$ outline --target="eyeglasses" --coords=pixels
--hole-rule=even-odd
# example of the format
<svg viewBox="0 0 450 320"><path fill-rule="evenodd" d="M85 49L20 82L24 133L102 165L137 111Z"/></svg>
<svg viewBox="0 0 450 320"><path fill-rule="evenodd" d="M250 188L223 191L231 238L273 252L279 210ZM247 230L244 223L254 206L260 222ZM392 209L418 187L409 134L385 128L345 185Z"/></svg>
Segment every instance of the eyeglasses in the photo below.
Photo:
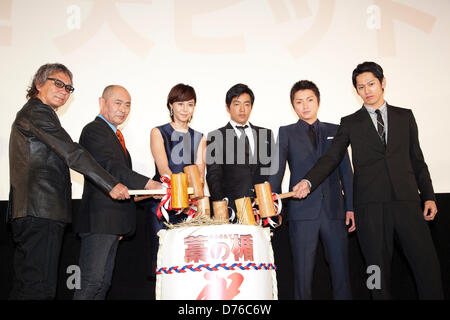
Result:
<svg viewBox="0 0 450 320"><path fill-rule="evenodd" d="M58 79L54 78L47 78L47 80L53 80L56 87L61 88L65 88L65 91L70 94L74 92L75 88L71 85L66 84L62 81Z"/></svg>

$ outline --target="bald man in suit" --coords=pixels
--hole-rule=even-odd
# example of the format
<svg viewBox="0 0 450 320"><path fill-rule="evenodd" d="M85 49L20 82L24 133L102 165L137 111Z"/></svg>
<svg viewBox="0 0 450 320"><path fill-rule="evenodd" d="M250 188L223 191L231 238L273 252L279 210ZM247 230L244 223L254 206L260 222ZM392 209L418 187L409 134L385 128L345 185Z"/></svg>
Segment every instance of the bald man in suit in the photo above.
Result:
<svg viewBox="0 0 450 320"><path fill-rule="evenodd" d="M79 211L74 222L74 229L81 237L80 265L81 273L81 289L77 289L74 294L74 299L79 300L85 299L94 300L104 299L110 286L119 241L122 237L132 235L136 225L136 208L133 199L119 202L110 199L89 180L85 180L83 194ZM126 185L130 189L160 189L162 185L132 170L131 156L127 148L122 134L118 127L127 119L131 106L131 96L123 86L112 85L105 88L99 101L100 107L100 114L90 123L85 126L80 137L80 144L86 148L103 168Z"/></svg>

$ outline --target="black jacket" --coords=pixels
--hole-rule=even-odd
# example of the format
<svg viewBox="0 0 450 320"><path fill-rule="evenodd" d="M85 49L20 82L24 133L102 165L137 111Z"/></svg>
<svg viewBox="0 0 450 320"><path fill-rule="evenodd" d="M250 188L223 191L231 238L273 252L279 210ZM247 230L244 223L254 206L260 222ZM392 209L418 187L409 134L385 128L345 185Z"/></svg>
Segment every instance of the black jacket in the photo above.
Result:
<svg viewBox="0 0 450 320"><path fill-rule="evenodd" d="M383 202L392 200L392 190L395 200L408 201L419 201L421 196L423 201L435 199L431 178L421 150L418 138L418 129L415 119L411 110L387 105L388 123L387 147L385 148L365 107L352 114L341 119L341 123L332 145L328 151L304 177L312 183L312 189L317 187L341 161L347 150L348 145L351 145L352 155L352 161L354 169L354 205L358 206L370 202Z"/></svg>
<svg viewBox="0 0 450 320"><path fill-rule="evenodd" d="M8 207L8 217L13 219L28 216L32 216L44 218L70 223L72 219L71 200L71 183L69 171L69 167L95 182L105 195L119 182L102 168L83 147L73 141L67 132L62 128L59 120L54 110L37 98L31 98L18 113L11 129L9 149L10 171L10 199Z"/></svg>
<svg viewBox="0 0 450 320"><path fill-rule="evenodd" d="M123 235L133 233L135 229L136 221L136 209L134 201L131 199L120 201L111 198L89 180L85 180L82 199L79 211L74 218L74 231ZM149 178L132 171L132 165L129 153L126 154L119 141L116 135L111 128L103 119L97 117L94 121L88 124L84 127L79 140L80 144L88 150L99 164L113 176L130 189L144 189Z"/></svg>
<svg viewBox="0 0 450 320"><path fill-rule="evenodd" d="M208 134L206 156L207 154L207 172L206 177L212 201L221 200L226 196L229 200L230 207L235 208L234 200L246 196L255 196L254 191L254 185L267 181L269 175L268 171L271 163L273 139L273 135L271 130L250 124L253 130L254 141L255 151L254 149L255 158L252 164L238 164L237 142L238 138L233 128L229 122L225 127L220 128Z"/></svg>

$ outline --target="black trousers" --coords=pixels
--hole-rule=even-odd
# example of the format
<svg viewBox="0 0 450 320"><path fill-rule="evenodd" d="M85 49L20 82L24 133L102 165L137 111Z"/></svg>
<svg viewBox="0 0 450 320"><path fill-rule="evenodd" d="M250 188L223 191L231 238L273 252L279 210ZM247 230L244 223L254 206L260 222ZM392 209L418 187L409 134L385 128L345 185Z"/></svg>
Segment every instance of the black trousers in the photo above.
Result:
<svg viewBox="0 0 450 320"><path fill-rule="evenodd" d="M379 266L380 275L379 288L372 288L370 291L373 299L392 299L390 287L391 283L391 267L394 238L394 233L397 234L400 246L413 272L418 292L419 299L444 299L439 261L437 255L428 226L423 216L423 212L419 202L401 201L390 201L382 203L371 203L355 208L355 219L359 241L367 266Z"/></svg>
<svg viewBox="0 0 450 320"><path fill-rule="evenodd" d="M65 223L57 221L29 216L15 219L11 222L13 238L15 245L14 259L13 263L14 275L13 285L9 298L15 300L35 300L54 299L56 292L58 268L59 259L65 226Z"/></svg>

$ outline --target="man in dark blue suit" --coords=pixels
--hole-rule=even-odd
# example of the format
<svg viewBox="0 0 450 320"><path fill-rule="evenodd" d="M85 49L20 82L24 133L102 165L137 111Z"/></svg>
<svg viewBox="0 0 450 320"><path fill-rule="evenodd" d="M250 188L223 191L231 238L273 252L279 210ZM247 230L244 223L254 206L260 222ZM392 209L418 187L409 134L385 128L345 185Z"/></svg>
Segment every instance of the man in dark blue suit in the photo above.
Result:
<svg viewBox="0 0 450 320"><path fill-rule="evenodd" d="M295 274L295 299L311 299L312 280L317 246L320 236L330 268L334 299L351 299L351 290L349 280L347 231L345 225L350 225L348 232L355 231L352 192L353 175L348 153L340 164L307 199L301 200L292 198L288 202L287 215ZM313 167L317 160L329 148L338 129L337 125L321 122L316 118L320 103L320 93L316 85L312 81L303 80L294 84L291 90L291 103L300 120L292 125L280 127L278 137L279 143L278 162L279 168L278 172L270 177L269 181L274 192L281 193L281 184L285 171L287 160L291 172L289 190Z"/></svg>

